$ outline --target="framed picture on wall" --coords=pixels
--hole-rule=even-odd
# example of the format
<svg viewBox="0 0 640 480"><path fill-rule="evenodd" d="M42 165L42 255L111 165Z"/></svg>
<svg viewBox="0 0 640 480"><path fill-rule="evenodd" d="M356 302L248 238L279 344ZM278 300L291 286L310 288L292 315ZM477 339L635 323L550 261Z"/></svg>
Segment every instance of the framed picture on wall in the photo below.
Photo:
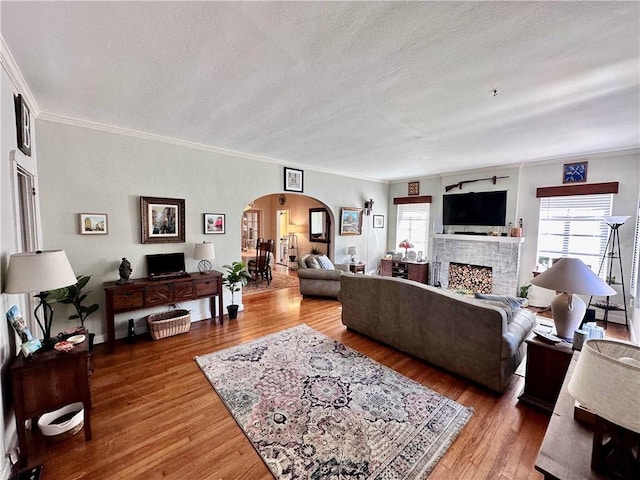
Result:
<svg viewBox="0 0 640 480"><path fill-rule="evenodd" d="M361 208L341 207L340 226L340 235L346 236L351 235L362 235L362 225L363 209Z"/></svg>
<svg viewBox="0 0 640 480"><path fill-rule="evenodd" d="M79 222L80 234L85 235L103 235L108 233L107 214L97 213L79 213Z"/></svg>
<svg viewBox="0 0 640 480"><path fill-rule="evenodd" d="M204 234L224 234L226 230L225 214L213 213L203 213L204 221Z"/></svg>
<svg viewBox="0 0 640 480"><path fill-rule="evenodd" d="M141 207L141 243L178 243L185 242L185 200L157 197L140 197Z"/></svg>
<svg viewBox="0 0 640 480"><path fill-rule="evenodd" d="M384 228L384 215L373 215L373 228Z"/></svg>
<svg viewBox="0 0 640 480"><path fill-rule="evenodd" d="M568 163L563 165L563 183L583 183L587 181L587 170L588 164L587 160L582 162Z"/></svg>
<svg viewBox="0 0 640 480"><path fill-rule="evenodd" d="M17 140L17 146L25 155L30 156L31 154L31 142L30 119L30 114L29 109L24 101L23 96L19 94L14 96L16 122Z"/></svg>
<svg viewBox="0 0 640 480"><path fill-rule="evenodd" d="M284 190L287 191L299 192L303 192L303 172L302 170L284 167Z"/></svg>

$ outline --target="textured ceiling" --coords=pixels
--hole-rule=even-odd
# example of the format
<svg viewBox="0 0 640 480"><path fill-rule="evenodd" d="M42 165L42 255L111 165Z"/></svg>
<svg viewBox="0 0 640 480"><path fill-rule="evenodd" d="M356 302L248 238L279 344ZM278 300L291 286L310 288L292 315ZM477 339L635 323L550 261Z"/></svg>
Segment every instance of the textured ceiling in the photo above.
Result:
<svg viewBox="0 0 640 480"><path fill-rule="evenodd" d="M4 2L0 3L2 36L35 100L34 110L45 118L71 119L127 129L262 157L295 166L383 180L401 179L466 169L640 147L640 4L636 2L70 2Z"/></svg>

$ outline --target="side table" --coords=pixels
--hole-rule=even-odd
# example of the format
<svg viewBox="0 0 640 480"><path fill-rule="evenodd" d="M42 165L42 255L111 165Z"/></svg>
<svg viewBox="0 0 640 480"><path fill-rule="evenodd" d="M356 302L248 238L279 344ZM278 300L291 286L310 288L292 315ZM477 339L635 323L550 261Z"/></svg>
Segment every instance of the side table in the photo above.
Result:
<svg viewBox="0 0 640 480"><path fill-rule="evenodd" d="M91 408L91 398L89 378L88 338L67 353L54 350L37 352L26 359L22 353L15 357L10 369L14 400L16 423L20 452L20 466L26 466L28 458L28 443L25 426L25 420L35 418L75 402L82 402L84 410L84 427L85 440L91 440L90 412Z"/></svg>
<svg viewBox="0 0 640 480"><path fill-rule="evenodd" d="M361 274L365 274L366 264L362 263L350 263L349 266L349 271L355 274L359 273Z"/></svg>
<svg viewBox="0 0 640 480"><path fill-rule="evenodd" d="M564 342L554 344L546 343L533 334L525 341L527 345L526 370L525 383L523 391L519 397L521 401L531 404L552 413L573 354L572 344Z"/></svg>

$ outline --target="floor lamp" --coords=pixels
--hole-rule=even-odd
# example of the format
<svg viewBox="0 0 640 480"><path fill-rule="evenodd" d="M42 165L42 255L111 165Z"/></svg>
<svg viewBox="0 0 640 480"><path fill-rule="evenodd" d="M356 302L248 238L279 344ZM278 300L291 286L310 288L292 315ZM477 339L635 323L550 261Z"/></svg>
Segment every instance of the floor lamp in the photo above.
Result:
<svg viewBox="0 0 640 480"><path fill-rule="evenodd" d="M49 250L15 254L10 256L4 293L21 293L40 292L35 295L40 301L34 310L34 315L39 326L43 333L43 345L46 350L52 348L55 341L51 336L51 330L53 319L53 309L47 301L49 291L75 284L77 280L64 251L60 250Z"/></svg>

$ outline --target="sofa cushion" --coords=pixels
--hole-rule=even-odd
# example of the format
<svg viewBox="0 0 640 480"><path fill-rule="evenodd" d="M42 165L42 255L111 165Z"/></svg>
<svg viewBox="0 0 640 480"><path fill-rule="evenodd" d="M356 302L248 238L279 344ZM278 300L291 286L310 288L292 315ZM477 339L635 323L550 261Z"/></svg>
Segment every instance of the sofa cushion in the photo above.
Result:
<svg viewBox="0 0 640 480"><path fill-rule="evenodd" d="M317 258L313 256L309 256L306 260L306 264L308 268L315 269L321 269L320 263L318 262Z"/></svg>
<svg viewBox="0 0 640 480"><path fill-rule="evenodd" d="M333 264L330 260L326 255L320 255L316 258L321 268L327 270L334 270L335 268Z"/></svg>

